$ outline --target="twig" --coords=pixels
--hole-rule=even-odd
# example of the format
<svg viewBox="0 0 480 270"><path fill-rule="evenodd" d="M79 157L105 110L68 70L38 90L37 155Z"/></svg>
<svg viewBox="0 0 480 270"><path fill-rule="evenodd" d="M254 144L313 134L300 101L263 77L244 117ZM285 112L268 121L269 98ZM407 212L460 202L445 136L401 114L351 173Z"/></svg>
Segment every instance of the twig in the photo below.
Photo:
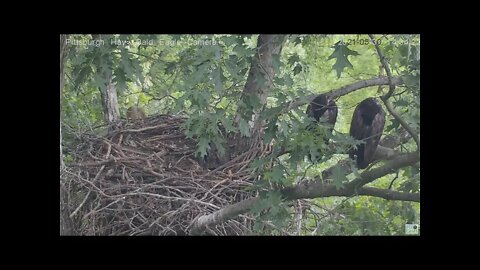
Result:
<svg viewBox="0 0 480 270"><path fill-rule="evenodd" d="M70 214L70 218L71 218L76 215L76 214L84 204L87 200L91 192L91 191L90 189L84 199L76 209Z"/></svg>
<svg viewBox="0 0 480 270"><path fill-rule="evenodd" d="M393 93L395 89L395 85L393 84L390 69L379 47L372 34L369 34L369 36L376 49L377 53L384 68L387 74L389 85L389 91L385 95L380 98L384 103L387 109L390 113L410 134L416 143L418 153L420 150L420 142L419 138L417 134L398 114L393 108L392 104L388 100Z"/></svg>
<svg viewBox="0 0 480 270"><path fill-rule="evenodd" d="M398 177L399 175L399 171L397 171L396 175L391 182L388 188L390 191L392 187L394 182Z"/></svg>

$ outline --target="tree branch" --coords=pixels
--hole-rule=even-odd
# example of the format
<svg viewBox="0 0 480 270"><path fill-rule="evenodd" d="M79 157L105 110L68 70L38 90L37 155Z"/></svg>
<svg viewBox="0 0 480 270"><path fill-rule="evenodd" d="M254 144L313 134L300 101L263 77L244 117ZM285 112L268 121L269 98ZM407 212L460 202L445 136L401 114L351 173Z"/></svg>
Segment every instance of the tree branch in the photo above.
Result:
<svg viewBox="0 0 480 270"><path fill-rule="evenodd" d="M413 193L413 194L373 188L364 188L362 186L394 171L402 167L415 164L419 161L419 157L418 153L413 153L400 156L394 160L390 161L383 166L372 170L363 172L359 177L348 183L342 188L338 189L333 185L326 185L321 181L303 182L294 186L285 188L280 191L286 200L293 200L305 198L313 198L337 196L352 196L357 195L374 196L392 200L397 200L414 201L419 202L419 193ZM201 234L208 226L212 226L226 221L248 211L261 198L258 197L246 200L230 205L211 214L199 217L193 224L190 234Z"/></svg>
<svg viewBox="0 0 480 270"><path fill-rule="evenodd" d="M420 149L420 141L418 136L414 130L402 119L394 109L392 105L388 100L394 92L395 88L389 67L379 47L372 34L369 34L369 36L376 49L378 55L380 59L381 63L387 74L388 81L389 87L389 91L383 96L381 98L390 114L398 121L399 121L403 128L405 128L410 134L416 143L417 145L417 151L421 150Z"/></svg>
<svg viewBox="0 0 480 270"><path fill-rule="evenodd" d="M369 36L376 49L378 56L379 54L380 61L382 65L386 72L388 80L389 90L386 95L383 96L384 99L388 99L393 93L395 89L395 85L392 83L392 79L391 72L385 58L380 49L372 34L367 35Z"/></svg>
<svg viewBox="0 0 480 270"><path fill-rule="evenodd" d="M194 223L192 228L190 232L191 235L196 235L200 234L209 226L213 226L219 224L237 216L246 212L260 199L258 197L250 199L244 200L232 205L230 205L211 214L202 216L197 219Z"/></svg>
<svg viewBox="0 0 480 270"><path fill-rule="evenodd" d="M411 137L409 133L402 127L399 131L398 134L394 135L389 134L385 135L379 143L379 145L384 146L382 147L394 148L400 145L401 144L406 143Z"/></svg>
<svg viewBox="0 0 480 270"><path fill-rule="evenodd" d="M420 149L420 141L418 136L416 132L406 123L404 119L399 116L399 115L394 109L391 103L387 100L382 97L382 101L383 101L386 107L389 112L400 124L411 136L413 138L417 145L417 151L421 150Z"/></svg>
<svg viewBox="0 0 480 270"><path fill-rule="evenodd" d="M367 171L362 172L360 176L344 185L342 189L337 190L334 185L326 185L320 180L309 182L292 187L285 188L282 193L287 199L311 198L337 196L348 196L355 195L358 191L358 189L364 185L373 181L378 178L391 173L400 168L410 165L412 165L419 161L419 155L416 153L401 155L395 159L388 162L381 167Z"/></svg>
<svg viewBox="0 0 480 270"><path fill-rule="evenodd" d="M420 193L411 193L394 191L385 189L381 189L370 187L361 187L363 188L358 189L358 195L367 196L379 197L388 200L394 200L407 201L420 202Z"/></svg>
<svg viewBox="0 0 480 270"><path fill-rule="evenodd" d="M374 159L373 161L385 159L390 159L400 153L398 151L393 149L397 147L397 146L406 142L411 138L409 134L405 129L401 129L399 136L388 136L383 138L380 142L375 153ZM349 164L349 157L339 161L334 165L327 169L322 172L322 179L328 179L332 174L334 168L340 166L344 171L351 172Z"/></svg>
<svg viewBox="0 0 480 270"><path fill-rule="evenodd" d="M379 78L375 78L367 80L359 81L349 85L344 86L340 88L332 90L326 93L328 95L332 98L339 97L350 93L354 91L362 89L368 87L380 85L385 85L389 84L388 77L380 77ZM286 112L303 105L312 101L319 94L313 94L308 96L306 101L299 98L281 105L279 106L284 108L282 112ZM404 84L404 83L401 77L392 78L392 83L395 85L400 85Z"/></svg>

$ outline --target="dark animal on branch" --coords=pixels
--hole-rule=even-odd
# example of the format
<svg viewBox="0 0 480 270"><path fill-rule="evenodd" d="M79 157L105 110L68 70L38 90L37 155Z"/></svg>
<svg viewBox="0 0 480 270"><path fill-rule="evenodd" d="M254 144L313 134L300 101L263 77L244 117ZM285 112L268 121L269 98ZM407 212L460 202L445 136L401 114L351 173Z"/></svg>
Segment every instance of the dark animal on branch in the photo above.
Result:
<svg viewBox="0 0 480 270"><path fill-rule="evenodd" d="M338 108L334 100L329 98L326 94L321 94L315 98L307 108L306 112L308 116L314 118L318 124L321 118L325 122L331 125L331 129L332 131L335 124L337 118Z"/></svg>
<svg viewBox="0 0 480 270"><path fill-rule="evenodd" d="M306 128L311 131L314 131L319 123L325 123L328 127L329 134L333 131L336 121L338 112L338 108L334 100L329 97L329 96L325 94L321 94L312 101L307 108L306 113L309 117L311 117L315 119L314 123L313 123ZM328 142L328 137L324 137L325 144L329 143ZM311 155L309 155L309 159L312 161ZM320 158L318 156L317 160Z"/></svg>
<svg viewBox="0 0 480 270"><path fill-rule="evenodd" d="M358 168L365 169L372 161L383 131L385 120L385 114L381 106L372 98L367 98L360 103L356 108L353 115L350 130L350 135L357 140L363 140L362 144L358 145L356 150L352 149L349 153L350 158L354 159L356 158Z"/></svg>

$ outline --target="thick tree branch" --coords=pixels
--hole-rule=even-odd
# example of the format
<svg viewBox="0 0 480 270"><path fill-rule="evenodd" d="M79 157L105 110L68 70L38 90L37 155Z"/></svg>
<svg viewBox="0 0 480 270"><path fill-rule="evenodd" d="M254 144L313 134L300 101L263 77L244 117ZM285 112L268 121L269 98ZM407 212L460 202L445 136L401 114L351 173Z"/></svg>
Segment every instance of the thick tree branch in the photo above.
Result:
<svg viewBox="0 0 480 270"><path fill-rule="evenodd" d="M347 188L349 187L358 188L378 178L383 176L394 172L398 169L406 166L413 165L419 161L420 161L420 157L419 153L415 152L413 153L405 154L398 157L386 163L384 166L370 170L362 172L359 178L355 179L347 184Z"/></svg>
<svg viewBox="0 0 480 270"><path fill-rule="evenodd" d="M385 85L389 84L388 77L381 77L379 78L375 78L367 80L359 81L349 85L336 89L330 91L326 93L328 95L333 98L339 97L350 93L357 90L372 86ZM306 101L299 98L281 105L279 106L284 108L282 112L286 112L303 105L312 101L319 94L313 94L308 96ZM401 85L404 83L401 77L392 78L392 83L395 85Z"/></svg>
<svg viewBox="0 0 480 270"><path fill-rule="evenodd" d="M286 200L293 200L305 198L313 198L337 196L351 196L358 195L375 196L387 199L396 200L415 201L419 202L419 194L412 194L371 188L364 188L362 186L378 178L391 173L400 168L417 163L419 160L419 155L416 153L412 153L401 156L394 160L390 161L383 166L372 170L363 172L359 177L348 183L342 188L338 189L333 185L326 185L321 181L303 182L295 186L282 189L281 192ZM211 214L199 217L193 224L190 234L201 234L205 228L224 222L241 214L246 213L260 198L256 197L226 207Z"/></svg>
<svg viewBox="0 0 480 270"><path fill-rule="evenodd" d="M374 160L372 161L381 160L387 160L392 158L399 154L399 151L393 149L397 147L397 146L406 142L411 139L409 134L405 129L401 129L398 135L396 136L389 135L384 137L380 142L375 153ZM344 158L346 159L341 160L336 164L327 169L322 172L322 179L328 179L332 174L334 168L339 166L343 170L347 172L351 172L351 169L349 165L349 158Z"/></svg>
<svg viewBox="0 0 480 270"><path fill-rule="evenodd" d="M191 235L201 234L205 228L219 224L237 216L246 212L260 199L258 197L249 199L244 200L232 205L230 205L220 210L208 215L201 216L195 221L193 226L190 232Z"/></svg>
<svg viewBox="0 0 480 270"><path fill-rule="evenodd" d="M388 162L381 167L362 172L360 176L344 185L342 189L337 190L334 185L326 185L321 181L308 182L302 185L302 184L284 189L282 193L289 199L310 198L336 196L346 196L355 195L359 188L366 184L371 182L378 178L391 173L400 168L410 165L412 165L419 161L419 155L416 153L412 153L397 157L397 158Z"/></svg>

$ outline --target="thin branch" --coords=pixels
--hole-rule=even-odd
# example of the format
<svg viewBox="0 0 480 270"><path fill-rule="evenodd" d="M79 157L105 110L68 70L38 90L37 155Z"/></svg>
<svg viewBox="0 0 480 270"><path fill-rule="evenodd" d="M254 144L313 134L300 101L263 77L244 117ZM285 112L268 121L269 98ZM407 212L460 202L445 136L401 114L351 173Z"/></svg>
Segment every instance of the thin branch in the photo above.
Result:
<svg viewBox="0 0 480 270"><path fill-rule="evenodd" d="M387 76L388 80L389 90L386 95L384 95L382 99L388 99L393 93L395 89L395 85L392 82L392 78L390 69L383 54L380 49L372 34L367 35L369 36L376 49L377 53L378 54L383 67L385 69Z"/></svg>
<svg viewBox="0 0 480 270"><path fill-rule="evenodd" d="M392 187L395 180L398 179L399 173L399 171L397 171L396 175L391 182L388 188L390 191Z"/></svg>
<svg viewBox="0 0 480 270"><path fill-rule="evenodd" d="M384 166L367 171L363 171L359 178L357 178L347 184L347 188L352 187L358 188L378 178L383 176L394 172L398 169L407 166L412 165L420 161L420 157L419 153L415 152L399 156L397 158L386 163Z"/></svg>
<svg viewBox="0 0 480 270"><path fill-rule="evenodd" d="M384 68L387 74L389 89L388 93L381 97L381 98L390 114L407 130L415 141L417 145L417 151L421 150L420 149L420 142L419 138L417 134L398 114L394 109L392 105L388 100L394 92L395 88L388 63L386 62L385 58L373 36L373 35L369 34L369 36L376 49L377 53Z"/></svg>
<svg viewBox="0 0 480 270"><path fill-rule="evenodd" d="M382 101L383 101L386 107L389 112L400 124L411 136L413 138L417 145L417 151L419 151L420 147L420 142L419 138L417 134L413 129L413 128L408 125L403 118L402 119L394 109L392 104L387 100L382 97Z"/></svg>

